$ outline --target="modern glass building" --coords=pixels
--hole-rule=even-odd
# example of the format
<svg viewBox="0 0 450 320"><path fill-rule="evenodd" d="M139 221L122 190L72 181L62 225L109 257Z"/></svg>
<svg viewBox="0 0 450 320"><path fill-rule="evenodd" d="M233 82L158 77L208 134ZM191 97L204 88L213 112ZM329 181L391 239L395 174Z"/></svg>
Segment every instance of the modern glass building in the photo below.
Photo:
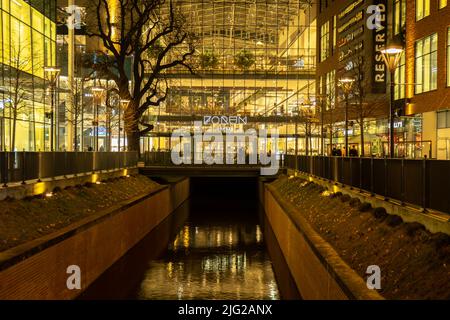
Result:
<svg viewBox="0 0 450 320"><path fill-rule="evenodd" d="M0 77L0 149L5 150L22 150L41 151L50 149L51 118L58 122L59 116L51 117L53 111L58 115L56 102L55 110L51 110L50 93L45 78L44 67L56 65L56 1L52 0L1 0L0 5L0 60L2 67Z"/></svg>
<svg viewBox="0 0 450 320"><path fill-rule="evenodd" d="M247 124L228 124L224 126L217 124L204 125L202 130L223 131L223 126L227 130L245 130L255 128L277 129L279 134L277 149L281 152L294 151L296 136L299 150L305 150L305 138L307 130L313 131L311 144L313 152L319 153L319 126L307 122L317 110L314 75L316 59L316 41L315 6L308 5L307 1L295 0L263 1L212 1L190 0L174 2L179 10L187 15L188 27L197 40L196 51L192 63L195 67L195 76L185 69L171 69L165 74L170 90L169 98L158 107L148 110L147 121L155 125L154 130L142 140L141 150L171 150L170 133L175 129L183 128L188 132L192 132L195 120L201 120L207 115L247 117Z"/></svg>

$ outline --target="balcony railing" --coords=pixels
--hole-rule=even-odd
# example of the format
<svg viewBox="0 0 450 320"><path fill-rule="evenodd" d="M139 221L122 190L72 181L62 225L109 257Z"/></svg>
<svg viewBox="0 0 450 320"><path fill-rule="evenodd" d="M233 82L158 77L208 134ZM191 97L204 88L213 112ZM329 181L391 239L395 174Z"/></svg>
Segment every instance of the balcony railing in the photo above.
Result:
<svg viewBox="0 0 450 320"><path fill-rule="evenodd" d="M0 181L2 186L6 187L9 183L20 182L24 183L30 180L35 180L87 173L133 167L137 166L138 156L138 152L0 152Z"/></svg>
<svg viewBox="0 0 450 320"><path fill-rule="evenodd" d="M430 209L450 213L450 199L449 195L450 185L450 161L443 160L383 158L333 157L311 156L301 156L287 155L285 163L288 168L296 170L367 192L373 195L379 195L389 199L396 200L401 204L410 204L425 209Z"/></svg>

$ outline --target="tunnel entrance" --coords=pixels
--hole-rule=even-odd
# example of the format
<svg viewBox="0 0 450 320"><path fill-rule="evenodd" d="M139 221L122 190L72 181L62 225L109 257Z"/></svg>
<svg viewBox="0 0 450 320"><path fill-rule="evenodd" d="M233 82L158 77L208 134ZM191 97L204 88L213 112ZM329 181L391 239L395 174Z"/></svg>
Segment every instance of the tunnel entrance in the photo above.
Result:
<svg viewBox="0 0 450 320"><path fill-rule="evenodd" d="M236 299L295 299L299 296L279 248L270 228L265 222L258 202L258 178L191 178L191 198L180 207L107 271L80 296L81 299Z"/></svg>

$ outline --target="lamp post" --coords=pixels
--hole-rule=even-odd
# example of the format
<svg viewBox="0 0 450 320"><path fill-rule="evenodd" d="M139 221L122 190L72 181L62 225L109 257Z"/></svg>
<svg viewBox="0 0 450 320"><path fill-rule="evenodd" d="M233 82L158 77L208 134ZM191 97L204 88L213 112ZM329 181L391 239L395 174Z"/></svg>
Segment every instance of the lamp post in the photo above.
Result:
<svg viewBox="0 0 450 320"><path fill-rule="evenodd" d="M383 54L382 55L383 59L390 74L390 98L389 121L389 141L390 157L393 158L394 156L394 111L394 96L395 84L394 79L395 75L395 71L399 65L400 61L402 55L404 50L401 45L392 44L379 51Z"/></svg>
<svg viewBox="0 0 450 320"><path fill-rule="evenodd" d="M347 77L346 77L339 79L339 84L341 87L344 94L345 104L345 152L345 156L348 156L349 152L348 145L348 116L349 98L355 79Z"/></svg>
<svg viewBox="0 0 450 320"><path fill-rule="evenodd" d="M125 110L127 109L130 102L130 100L126 99L122 99L120 100L119 115L119 122L118 139L118 150L120 153L121 143L121 129L122 131L121 124L121 111L122 109Z"/></svg>
<svg viewBox="0 0 450 320"><path fill-rule="evenodd" d="M99 124L99 116L98 111L99 107L99 103L103 94L103 92L106 90L102 87L98 86L91 87L91 91L93 95L95 105L94 114L94 119L93 124L95 127L94 133L95 137L94 136L95 146L94 150L98 152L98 148Z"/></svg>
<svg viewBox="0 0 450 320"><path fill-rule="evenodd" d="M54 118L54 109L55 105L54 100L55 97L56 83L61 70L57 67L53 66L46 66L48 67L44 67L44 71L45 77L49 84L51 92L51 106L50 119L51 123L50 142L50 151L54 151Z"/></svg>

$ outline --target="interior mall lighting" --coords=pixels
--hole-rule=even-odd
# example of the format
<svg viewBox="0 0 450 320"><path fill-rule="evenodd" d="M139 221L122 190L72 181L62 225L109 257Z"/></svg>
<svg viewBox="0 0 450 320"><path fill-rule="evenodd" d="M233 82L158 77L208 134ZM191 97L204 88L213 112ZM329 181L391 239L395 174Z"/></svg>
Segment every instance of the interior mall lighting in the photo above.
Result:
<svg viewBox="0 0 450 320"><path fill-rule="evenodd" d="M91 88L91 91L94 93L102 93L105 89L103 87L95 86Z"/></svg>
<svg viewBox="0 0 450 320"><path fill-rule="evenodd" d="M340 79L339 78L339 82L343 84L349 83L353 83L355 81L354 78L348 77L344 77Z"/></svg>
<svg viewBox="0 0 450 320"><path fill-rule="evenodd" d="M44 67L44 73L46 77L46 81L47 80L53 84L55 82L61 71L62 70L58 67L54 66L48 66Z"/></svg>

